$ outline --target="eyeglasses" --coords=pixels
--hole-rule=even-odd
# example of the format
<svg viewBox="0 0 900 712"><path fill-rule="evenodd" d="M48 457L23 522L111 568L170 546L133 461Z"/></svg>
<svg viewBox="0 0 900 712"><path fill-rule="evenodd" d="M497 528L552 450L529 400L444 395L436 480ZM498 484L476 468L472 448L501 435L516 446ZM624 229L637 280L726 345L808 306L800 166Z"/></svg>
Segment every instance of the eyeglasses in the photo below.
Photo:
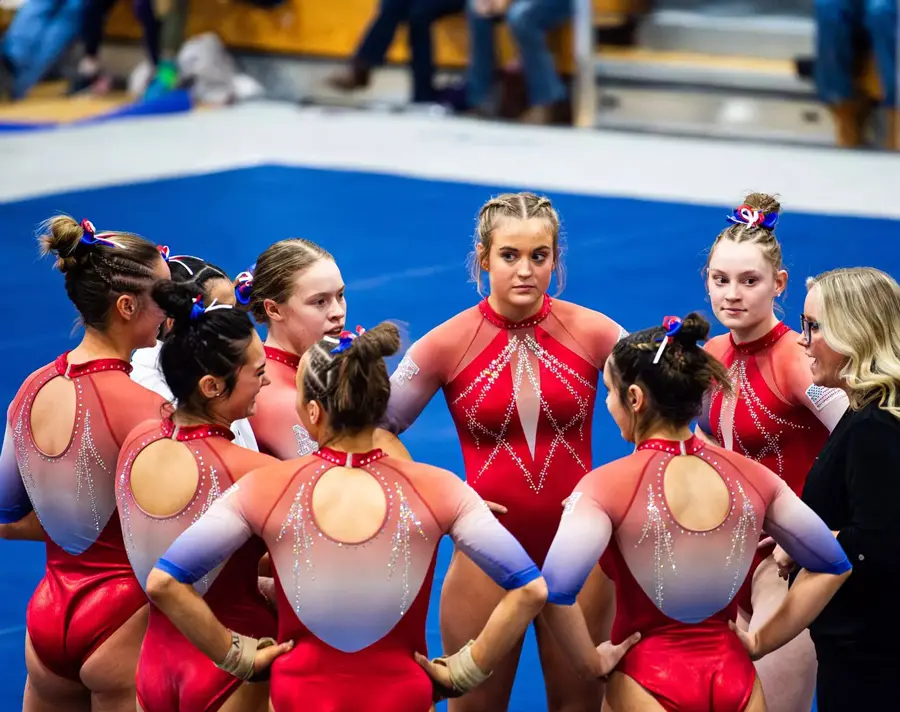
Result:
<svg viewBox="0 0 900 712"><path fill-rule="evenodd" d="M812 334L814 332L818 332L820 327L819 322L811 320L805 315L801 315L801 332L808 343L811 342Z"/></svg>

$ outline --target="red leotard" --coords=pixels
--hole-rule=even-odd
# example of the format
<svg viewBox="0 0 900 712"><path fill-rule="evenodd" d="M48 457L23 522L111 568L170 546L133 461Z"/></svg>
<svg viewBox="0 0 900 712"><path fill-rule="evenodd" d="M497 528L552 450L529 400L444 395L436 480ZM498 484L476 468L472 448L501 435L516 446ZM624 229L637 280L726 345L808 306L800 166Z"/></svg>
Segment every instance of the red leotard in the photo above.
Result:
<svg viewBox="0 0 900 712"><path fill-rule="evenodd" d="M808 359L797 341L799 335L780 321L768 334L751 342L736 344L730 334L717 337L709 341L705 348L729 369L734 396L726 396L720 387L714 387L709 400L708 426L710 433L720 445L759 462L783 478L796 494L800 496L808 472L830 433L848 407L847 395L841 390L813 385ZM762 561L772 553L772 547L758 551L737 601L742 609L751 614L751 585L753 573Z"/></svg>
<svg viewBox="0 0 900 712"><path fill-rule="evenodd" d="M611 639L617 643L640 631L642 639L624 657L616 670L633 678L669 712L737 712L744 709L752 693L756 670L737 636L727 627L735 612L734 598L749 569L761 530L765 528L804 569L841 574L851 568L844 553L823 522L771 471L751 460L693 438L683 443L652 439L641 444L633 454L595 470L584 477L570 497L543 570L550 592L549 603L571 606L598 558L604 570L616 583L616 614ZM706 531L691 531L680 526L668 509L664 488L665 470L673 456L694 455L714 468L730 489L732 506L721 525Z"/></svg>
<svg viewBox="0 0 900 712"><path fill-rule="evenodd" d="M297 410L296 376L301 356L265 345L266 361L266 373L272 383L260 391L257 397L255 414L249 419L260 451L282 460L288 460L314 452L317 446L300 422Z"/></svg>
<svg viewBox="0 0 900 712"><path fill-rule="evenodd" d="M64 353L53 363L32 374L21 387L10 408L0 476L0 511L4 522L17 521L33 508L48 536L46 573L30 600L26 616L28 635L41 662L55 674L78 682L82 664L108 638L148 602L134 575L126 554L115 499L115 466L122 442L136 423L159 415L164 399L130 380L130 364L116 359L103 359L70 366ZM77 403L73 433L67 450L55 457L47 456L35 446L31 426L31 410L37 394L48 382L61 376L74 382Z"/></svg>
<svg viewBox="0 0 900 712"><path fill-rule="evenodd" d="M437 327L412 346L392 376L392 390L386 426L398 434L410 426L438 389L442 387L462 445L467 482L485 499L508 507L502 521L539 565L543 560L560 520L561 503L577 480L592 466L591 427L599 373L618 339L625 333L621 327L603 314L545 296L542 308L536 316L514 324L496 313L486 300Z"/></svg>
<svg viewBox="0 0 900 712"><path fill-rule="evenodd" d="M224 427L205 425L176 428L170 419L142 424L133 431L121 451L118 469L117 496L126 547L139 582L144 586L150 571L174 540L204 513L221 494L250 470L276 463L275 459L233 444L234 433ZM141 650L137 678L137 697L143 712L169 712L174 709L194 712L216 712L240 685L242 681L219 669L183 636L164 614L151 605L148 627ZM275 615L260 592L257 573L259 561L265 553L265 545L259 538L253 537L194 585L219 620L230 629L255 638L275 636L277 626ZM190 502L177 513L163 517L146 514L135 502L131 488L131 473L134 462L147 447L166 437L185 443L195 460L199 477L196 491Z"/></svg>
<svg viewBox="0 0 900 712"><path fill-rule="evenodd" d="M425 624L438 544L445 533L501 586L513 590L539 577L539 571L516 540L498 522L478 495L454 474L430 466L385 456L380 450L353 455L324 448L316 454L252 472L223 495L206 514L174 543L157 565L184 583L197 581L255 533L266 541L275 570L280 641L294 640L294 649L278 658L272 667L271 700L275 712L426 712L432 706L432 684L412 654L426 651ZM382 527L362 543L337 542L319 529L312 507L313 493L321 475L337 465L363 468L383 486L386 510Z"/></svg>

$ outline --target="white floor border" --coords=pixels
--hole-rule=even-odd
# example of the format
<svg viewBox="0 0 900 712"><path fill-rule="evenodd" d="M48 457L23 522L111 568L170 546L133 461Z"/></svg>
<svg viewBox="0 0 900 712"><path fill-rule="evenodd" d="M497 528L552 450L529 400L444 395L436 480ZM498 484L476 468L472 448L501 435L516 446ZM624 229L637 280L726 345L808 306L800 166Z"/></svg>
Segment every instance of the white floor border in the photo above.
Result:
<svg viewBox="0 0 900 712"><path fill-rule="evenodd" d="M262 102L215 111L199 111L186 115L141 119L27 134L0 134L0 202L89 188L272 163L377 172L467 182L521 186L534 189L733 206L747 191L757 190L781 194L786 209L820 213L900 218L900 155L606 132L539 128L427 116L304 108L272 102Z"/></svg>

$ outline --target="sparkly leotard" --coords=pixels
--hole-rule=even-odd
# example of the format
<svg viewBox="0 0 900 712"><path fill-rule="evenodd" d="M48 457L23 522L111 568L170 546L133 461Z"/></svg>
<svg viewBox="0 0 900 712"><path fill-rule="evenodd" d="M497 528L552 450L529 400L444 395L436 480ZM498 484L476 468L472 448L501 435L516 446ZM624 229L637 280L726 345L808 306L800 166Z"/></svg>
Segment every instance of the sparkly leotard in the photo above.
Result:
<svg viewBox="0 0 900 712"><path fill-rule="evenodd" d="M549 603L571 605L598 559L616 585L616 615L612 633L613 643L639 631L643 638L627 653L616 670L633 678L669 712L741 712L749 701L755 679L755 669L740 641L727 625L735 616L735 597L751 565L760 532L765 528L801 566L814 572L843 573L851 568L844 553L823 522L772 472L752 460L693 438L685 443L653 439L640 444L635 453L585 475L568 500L562 520L543 569L550 590ZM731 506L722 523L707 531L692 531L679 524L668 507L664 485L667 466L677 454L698 457L715 470L730 490Z"/></svg>
<svg viewBox="0 0 900 712"><path fill-rule="evenodd" d="M281 460L286 460L309 454L315 450L317 446L300 422L297 412L297 400L296 375L300 360L300 356L266 345L266 371L271 383L258 394L255 414L249 418L260 452L273 456Z"/></svg>
<svg viewBox="0 0 900 712"><path fill-rule="evenodd" d="M605 315L545 295L542 308L534 317L514 323L497 314L486 300L437 327L413 345L393 375L386 427L398 434L410 426L438 390L443 389L462 446L467 482L485 499L507 507L503 522L535 561L541 564L560 521L562 500L592 464L591 428L599 374L618 339L626 332Z"/></svg>
<svg viewBox="0 0 900 712"><path fill-rule="evenodd" d="M223 427L206 425L176 427L170 419L142 424L131 433L120 454L117 481L118 506L128 555L141 586L145 586L149 573L159 558L188 526L200 518L224 491L251 470L275 463L275 459L234 444L232 431ZM176 709L194 712L216 712L241 684L241 680L221 670L182 635L163 613L151 605L148 626L141 650L137 678L137 695L142 712L169 712ZM214 570L196 582L195 587L219 620L231 630L256 638L275 636L277 626L274 612L259 591L257 570L266 545L254 536ZM153 516L142 510L135 500L130 486L133 463L148 449L163 439L171 439L184 444L193 456L198 477L196 490L190 501L179 511L167 516Z"/></svg>
<svg viewBox="0 0 900 712"><path fill-rule="evenodd" d="M353 455L324 448L313 455L254 471L235 485L172 545L157 565L182 582L197 582L255 534L265 539L275 570L280 641L294 640L294 649L278 658L272 667L271 700L275 712L399 712L426 712L432 705L432 683L412 655L425 650L425 623L439 539L446 533L500 586L511 590L538 578L540 572L515 539L498 522L478 495L452 473L422 464L385 456L380 450ZM358 544L334 540L319 528L313 506L313 494L320 478L335 465L364 469L382 486L386 502L383 525L371 536Z"/></svg>
<svg viewBox="0 0 900 712"><path fill-rule="evenodd" d="M33 648L45 667L60 676L79 682L81 665L108 638L148 602L135 577L125 551L115 497L115 468L120 448L130 430L140 422L160 415L164 399L130 380L131 365L118 359L103 359L70 366L66 353L27 378L10 406L0 469L0 522L16 522L34 509L47 535L47 572L32 596L26 613L26 625ZM57 456L48 456L35 445L32 429L32 407L40 390L55 378L67 378L74 384L76 401L74 426L68 447Z"/></svg>
<svg viewBox="0 0 900 712"><path fill-rule="evenodd" d="M799 335L780 321L768 334L751 342L736 344L731 334L713 338L704 347L729 369L734 395L728 395L719 387L714 387L709 399L708 430L720 445L759 462L780 476L796 494L800 496L808 472L834 427L848 407L847 395L839 389L822 388L813 384L808 359L797 340ZM752 613L751 586L753 572L771 552L772 547L758 551L744 586L738 596L738 605L748 613Z"/></svg>

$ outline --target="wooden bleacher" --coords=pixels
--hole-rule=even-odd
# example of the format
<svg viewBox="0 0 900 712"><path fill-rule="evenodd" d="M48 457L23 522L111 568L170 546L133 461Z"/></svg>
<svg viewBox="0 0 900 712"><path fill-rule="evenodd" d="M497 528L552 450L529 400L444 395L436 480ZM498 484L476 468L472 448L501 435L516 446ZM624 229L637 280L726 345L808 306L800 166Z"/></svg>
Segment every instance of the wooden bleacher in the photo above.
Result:
<svg viewBox="0 0 900 712"><path fill-rule="evenodd" d="M214 31L231 49L269 53L335 59L349 58L378 8L378 0L288 0L282 7L272 10L261 10L237 3L218 0L189 0L190 8L188 27L189 36ZM467 30L464 16L457 15L441 19L434 28L436 63L440 68L459 69L465 67L468 61ZM140 30L131 13L129 0L122 0L113 11L107 32L110 39L139 40ZM644 0L593 0L597 26L618 23L623 13ZM567 27L553 34L550 41L557 56L560 72L570 74L573 66L571 28ZM405 31L402 27L388 54L389 62L404 63L409 59ZM497 49L503 62L510 61L516 56L514 45L506 28L501 26Z"/></svg>
<svg viewBox="0 0 900 712"><path fill-rule="evenodd" d="M351 56L378 8L379 0L288 0L282 7L272 10L257 9L233 0L189 0L189 36L214 31L231 50L276 56L341 61ZM729 90L733 93L774 90L794 94L798 102L814 102L811 85L796 78L793 60L746 56L723 56L689 51L662 51L646 47L623 48L598 47L598 81L607 88L624 81L627 86L650 86L649 91L703 91L704 87ZM464 16L458 15L440 20L434 27L436 62L441 69L460 70L468 63L467 29ZM113 11L106 33L110 40L139 41L140 29L131 12L131 0L121 0ZM593 0L596 26L617 25L626 13L635 13L645 0ZM561 74L573 74L572 27L565 27L549 37ZM867 61L861 69L858 85L864 94L877 99L881 94L873 62ZM388 55L388 62L404 65L409 59L404 28L401 27ZM498 28L498 48L501 62L510 63L517 54L507 29L501 24ZM0 27L10 18L8 14L0 12Z"/></svg>

